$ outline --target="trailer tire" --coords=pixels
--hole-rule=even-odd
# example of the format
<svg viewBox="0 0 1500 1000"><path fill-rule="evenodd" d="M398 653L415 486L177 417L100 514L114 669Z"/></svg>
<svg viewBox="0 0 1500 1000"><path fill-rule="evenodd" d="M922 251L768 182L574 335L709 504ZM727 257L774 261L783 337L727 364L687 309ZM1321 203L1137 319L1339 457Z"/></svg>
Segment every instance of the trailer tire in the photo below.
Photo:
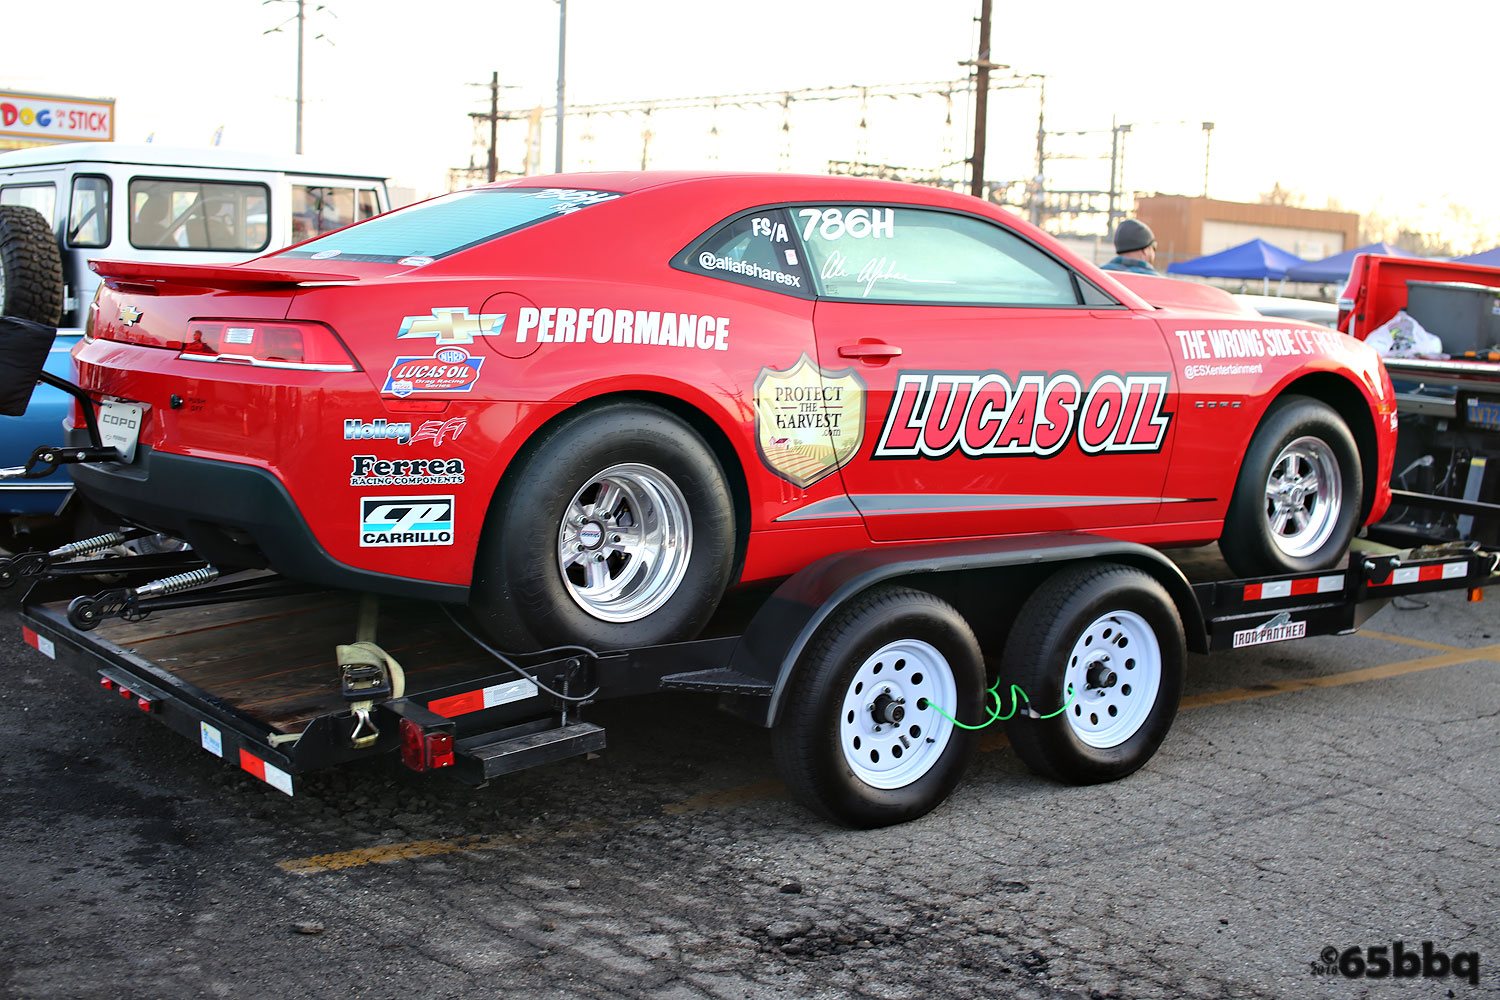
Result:
<svg viewBox="0 0 1500 1000"><path fill-rule="evenodd" d="M16 317L55 326L60 322L64 303L64 281L62 264L55 236L43 215L30 207L3 204L0 208L0 315Z"/></svg>
<svg viewBox="0 0 1500 1000"><path fill-rule="evenodd" d="M1357 447L1345 422L1331 406L1309 397L1289 394L1272 403L1256 431L1240 469L1218 545L1235 574L1250 577L1325 569L1341 561L1356 531L1363 498L1362 472Z"/></svg>
<svg viewBox="0 0 1500 1000"><path fill-rule="evenodd" d="M587 408L547 428L527 449L493 501L479 547L471 605L483 626L504 648L521 651L568 643L612 650L692 639L710 619L727 585L735 553L734 510L726 479L711 449L691 426L661 408L631 401Z"/></svg>
<svg viewBox="0 0 1500 1000"><path fill-rule="evenodd" d="M978 643L965 619L949 604L925 592L887 586L861 594L829 617L797 662L772 736L773 756L794 798L822 817L851 828L873 828L916 819L941 804L957 783L976 748L977 732L954 726L932 707L937 704L961 721L976 722L981 712L984 666Z"/></svg>
<svg viewBox="0 0 1500 1000"><path fill-rule="evenodd" d="M1163 585L1142 570L1117 564L1065 567L1044 582L1024 604L1003 653L1001 679L1020 688L1025 696L1005 724L1009 739L1023 761L1040 774L1069 784L1090 784L1119 779L1137 770L1153 756L1170 728L1181 699L1184 670L1184 635L1179 613Z"/></svg>

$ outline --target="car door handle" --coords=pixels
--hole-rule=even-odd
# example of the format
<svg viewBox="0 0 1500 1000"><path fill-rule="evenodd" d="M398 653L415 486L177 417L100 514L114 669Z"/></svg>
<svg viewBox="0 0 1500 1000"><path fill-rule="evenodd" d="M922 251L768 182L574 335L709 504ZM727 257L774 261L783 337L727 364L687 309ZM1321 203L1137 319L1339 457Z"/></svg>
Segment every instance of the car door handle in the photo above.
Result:
<svg viewBox="0 0 1500 1000"><path fill-rule="evenodd" d="M903 349L899 346L876 342L863 342L841 345L838 349L838 355L843 358L880 359L889 359L903 355Z"/></svg>

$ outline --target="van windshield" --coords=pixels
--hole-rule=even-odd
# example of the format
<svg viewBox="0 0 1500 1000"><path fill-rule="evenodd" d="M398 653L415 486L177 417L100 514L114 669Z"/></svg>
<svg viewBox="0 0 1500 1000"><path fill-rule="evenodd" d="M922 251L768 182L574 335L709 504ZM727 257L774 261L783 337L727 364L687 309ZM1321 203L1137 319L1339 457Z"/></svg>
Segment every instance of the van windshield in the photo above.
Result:
<svg viewBox="0 0 1500 1000"><path fill-rule="evenodd" d="M410 258L437 259L518 229L619 197L618 193L576 189L501 188L466 191L404 208L282 251L277 257L395 262Z"/></svg>

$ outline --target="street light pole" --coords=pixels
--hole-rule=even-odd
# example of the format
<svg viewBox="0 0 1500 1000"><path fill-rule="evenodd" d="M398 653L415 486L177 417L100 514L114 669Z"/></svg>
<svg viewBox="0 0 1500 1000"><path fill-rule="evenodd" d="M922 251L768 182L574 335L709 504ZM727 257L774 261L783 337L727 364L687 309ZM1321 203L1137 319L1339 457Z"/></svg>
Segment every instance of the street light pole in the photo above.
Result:
<svg viewBox="0 0 1500 1000"><path fill-rule="evenodd" d="M304 26L305 22L304 5L305 0L297 0L297 23L298 27L297 44L297 75L295 152L299 154L303 153L303 76L304 54Z"/></svg>
<svg viewBox="0 0 1500 1000"><path fill-rule="evenodd" d="M558 0L559 8L558 78L557 85L556 128L555 172L561 173L563 169L563 155L565 92L566 0Z"/></svg>
<svg viewBox="0 0 1500 1000"><path fill-rule="evenodd" d="M1205 137L1205 154L1203 196L1206 200L1209 192L1209 173L1210 153L1211 135L1216 123L1206 121L1202 123L1202 127Z"/></svg>

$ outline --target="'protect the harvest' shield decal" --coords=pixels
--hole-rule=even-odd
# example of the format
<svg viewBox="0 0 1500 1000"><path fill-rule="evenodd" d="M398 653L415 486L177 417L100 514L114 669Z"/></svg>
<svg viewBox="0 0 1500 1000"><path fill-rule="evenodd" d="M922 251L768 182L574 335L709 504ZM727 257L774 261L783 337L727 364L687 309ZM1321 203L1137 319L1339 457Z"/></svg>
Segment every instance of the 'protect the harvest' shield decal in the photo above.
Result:
<svg viewBox="0 0 1500 1000"><path fill-rule="evenodd" d="M762 369L754 388L758 444L762 459L773 472L802 489L828 476L857 453L863 438L866 386L852 368L839 371L822 370L804 353L795 365L786 370Z"/></svg>

